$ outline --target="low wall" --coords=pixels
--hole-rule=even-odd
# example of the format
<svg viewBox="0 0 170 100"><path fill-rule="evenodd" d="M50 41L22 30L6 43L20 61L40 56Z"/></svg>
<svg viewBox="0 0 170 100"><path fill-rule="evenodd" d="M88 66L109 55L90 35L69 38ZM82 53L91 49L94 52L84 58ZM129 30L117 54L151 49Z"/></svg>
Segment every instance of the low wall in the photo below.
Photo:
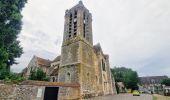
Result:
<svg viewBox="0 0 170 100"><path fill-rule="evenodd" d="M44 98L45 88L48 87L59 87L58 95L58 99L61 100L79 99L80 97L79 93L80 93L79 89L79 85L75 84L70 84L55 82L51 82L35 81L25 81L21 83L20 82L17 86L16 84L11 85L5 84L2 82L0 84L0 100L43 100ZM66 91L64 91L63 91L59 93L60 89L63 90L63 87ZM69 90L73 91L70 93L68 93Z"/></svg>
<svg viewBox="0 0 170 100"><path fill-rule="evenodd" d="M25 85L7 85L1 84L0 87L0 100L43 100L43 96L45 88L46 87L41 86L37 86ZM41 89L42 93L38 95L38 93L37 95L39 89L40 91Z"/></svg>

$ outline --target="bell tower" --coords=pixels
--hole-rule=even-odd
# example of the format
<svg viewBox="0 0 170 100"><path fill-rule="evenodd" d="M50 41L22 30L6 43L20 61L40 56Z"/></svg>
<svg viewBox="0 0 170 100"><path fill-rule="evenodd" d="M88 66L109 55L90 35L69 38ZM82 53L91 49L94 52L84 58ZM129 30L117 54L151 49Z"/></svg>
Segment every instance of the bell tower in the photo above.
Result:
<svg viewBox="0 0 170 100"><path fill-rule="evenodd" d="M75 6L69 10L66 10L65 14L65 18L64 33L63 43L65 43L67 41L76 37L78 37L87 42L91 45L93 45L92 28L92 16L88 9L85 8L82 2L83 1L79 1L79 3Z"/></svg>
<svg viewBox="0 0 170 100"><path fill-rule="evenodd" d="M83 5L82 1L79 1L79 3L70 9L65 11L65 19L64 30L63 41L61 51L61 58L59 70L58 81L60 82L76 84L79 84L80 86L78 90L78 95L82 97L85 94L90 93L92 93L88 91L94 91L94 86L95 78L94 71L95 73L94 60L93 40L92 31L92 16L88 9ZM61 96L66 96L70 98L73 94L74 95L75 91L67 88L60 88L59 92ZM65 94L68 93L69 95Z"/></svg>

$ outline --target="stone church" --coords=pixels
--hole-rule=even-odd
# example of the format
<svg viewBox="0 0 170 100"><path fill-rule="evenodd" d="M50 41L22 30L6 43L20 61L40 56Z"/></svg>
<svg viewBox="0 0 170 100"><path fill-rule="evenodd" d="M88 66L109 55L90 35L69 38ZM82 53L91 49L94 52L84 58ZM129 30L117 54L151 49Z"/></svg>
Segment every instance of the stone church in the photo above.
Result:
<svg viewBox="0 0 170 100"><path fill-rule="evenodd" d="M82 98L88 96L93 96L106 95L113 94L113 89L115 88L113 83L114 83L112 79L111 74L109 62L109 57L108 55L103 53L102 49L99 43L95 45L93 45L92 23L92 16L88 9L83 5L82 1L79 1L79 3L70 9L65 11L65 20L64 29L63 40L61 50L61 55L58 56L52 61L35 56L32 59L26 68L23 71L26 78L30 75L30 71L39 68L43 69L43 71L47 73L51 80L51 82L57 82L70 83L79 84L79 88L75 91L75 89L70 88L62 87L59 89L59 93L60 99L66 99L74 97L74 93L77 93L81 99Z"/></svg>

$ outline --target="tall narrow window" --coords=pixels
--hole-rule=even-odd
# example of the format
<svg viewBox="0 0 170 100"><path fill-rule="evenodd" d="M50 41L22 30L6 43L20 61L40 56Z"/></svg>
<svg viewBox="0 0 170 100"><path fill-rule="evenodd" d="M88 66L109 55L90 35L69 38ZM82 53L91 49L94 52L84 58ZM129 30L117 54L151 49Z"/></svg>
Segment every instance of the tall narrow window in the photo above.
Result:
<svg viewBox="0 0 170 100"><path fill-rule="evenodd" d="M69 25L69 39L71 37L72 29L72 14L70 14Z"/></svg>
<svg viewBox="0 0 170 100"><path fill-rule="evenodd" d="M83 34L84 33L83 35L85 39L86 37L86 26L85 15L85 11L83 17L84 17L83 20L83 32L84 30Z"/></svg>
<svg viewBox="0 0 170 100"><path fill-rule="evenodd" d="M103 71L106 71L104 60L102 58L102 67Z"/></svg>
<svg viewBox="0 0 170 100"><path fill-rule="evenodd" d="M78 35L77 34L77 11L75 9L74 16L74 24L73 22L74 26L74 36Z"/></svg>
<svg viewBox="0 0 170 100"><path fill-rule="evenodd" d="M89 20L88 22L89 18L88 17L90 16L87 16L86 19L86 25L85 30L86 36L86 40L89 41L89 29L88 31L89 27L89 22L88 24Z"/></svg>
<svg viewBox="0 0 170 100"><path fill-rule="evenodd" d="M71 74L68 72L66 76L66 82L70 82L71 80Z"/></svg>
<svg viewBox="0 0 170 100"><path fill-rule="evenodd" d="M91 81L90 80L90 76L88 72L87 74L87 82Z"/></svg>

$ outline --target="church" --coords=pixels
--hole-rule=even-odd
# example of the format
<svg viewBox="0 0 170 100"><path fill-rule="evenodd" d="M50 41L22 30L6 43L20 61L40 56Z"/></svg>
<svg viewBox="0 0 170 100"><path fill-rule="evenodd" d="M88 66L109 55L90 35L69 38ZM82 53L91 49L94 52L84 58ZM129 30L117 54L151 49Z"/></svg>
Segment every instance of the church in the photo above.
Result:
<svg viewBox="0 0 170 100"><path fill-rule="evenodd" d="M114 94L114 81L111 74L109 62L109 55L103 53L102 49L99 43L93 46L92 20L92 15L87 8L83 5L82 1L79 1L79 3L70 9L65 11L65 17L63 39L61 50L61 55L58 56L53 60L52 61L35 56L32 59L28 65L23 71L25 77L29 77L31 69L32 70L36 70L37 68L41 68L50 77L50 81L53 82L71 83L80 85L79 86L79 87L75 89L76 88L63 87L59 88L59 100L82 98L84 98L88 96L97 96L110 95Z"/></svg>

